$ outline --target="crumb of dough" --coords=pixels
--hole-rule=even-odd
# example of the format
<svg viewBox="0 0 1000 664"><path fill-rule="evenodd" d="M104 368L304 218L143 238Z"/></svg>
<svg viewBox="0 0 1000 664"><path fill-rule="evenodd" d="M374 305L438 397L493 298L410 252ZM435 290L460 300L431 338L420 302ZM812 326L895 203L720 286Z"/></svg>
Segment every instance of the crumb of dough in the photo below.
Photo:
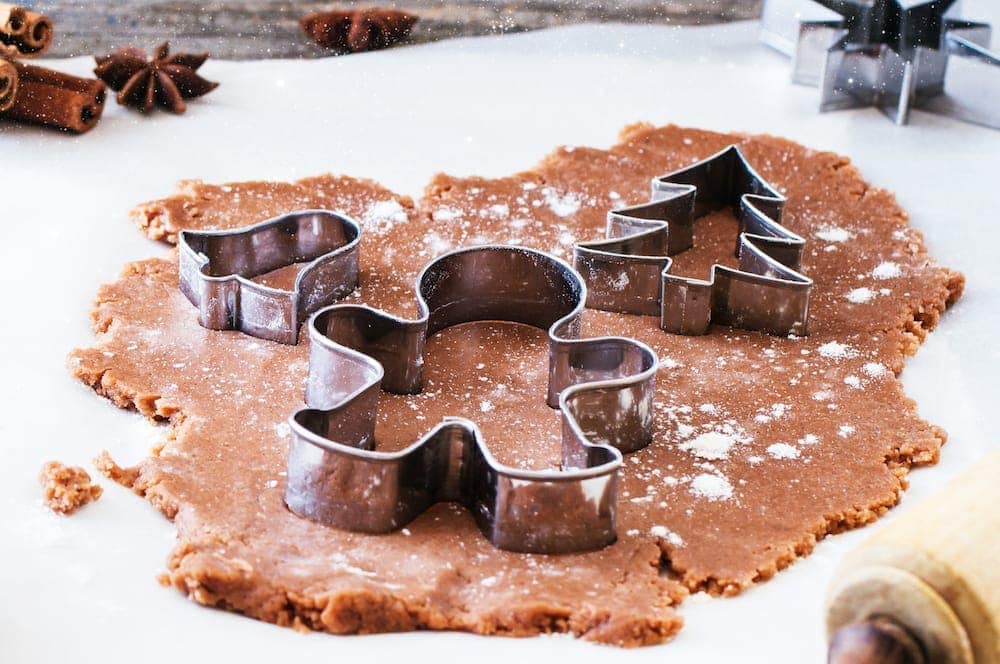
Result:
<svg viewBox="0 0 1000 664"><path fill-rule="evenodd" d="M83 468L67 466L57 461L49 461L43 467L39 476L39 480L43 488L45 504L53 511L62 514L71 514L85 505L98 499L103 494L103 489L98 485L93 483L90 476Z"/></svg>

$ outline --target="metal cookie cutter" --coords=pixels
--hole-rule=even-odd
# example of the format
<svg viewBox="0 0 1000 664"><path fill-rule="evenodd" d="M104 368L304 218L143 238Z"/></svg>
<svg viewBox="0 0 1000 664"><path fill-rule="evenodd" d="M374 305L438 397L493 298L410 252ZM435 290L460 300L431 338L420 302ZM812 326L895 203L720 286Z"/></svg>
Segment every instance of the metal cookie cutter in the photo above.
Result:
<svg viewBox="0 0 1000 664"><path fill-rule="evenodd" d="M319 312L310 319L310 365L305 408L291 417L292 438L287 463L286 503L293 512L328 525L361 532L382 533L402 527L434 503L453 500L466 506L487 538L497 547L518 552L560 553L600 548L614 541L617 481L623 454L645 447L652 439L654 382L658 361L652 350L638 341L614 337L578 339L587 290L583 280L569 265L546 253L518 247L491 245L458 250L434 259L419 275L416 286L420 316L408 321L362 305L334 305ZM468 420L450 417L401 452L375 451L374 431L379 390L408 394L420 390L424 343L428 336L453 325L480 320L513 321L549 330L549 383L546 404L563 412L562 470L520 470L498 462L489 451L476 424Z"/></svg>
<svg viewBox="0 0 1000 664"><path fill-rule="evenodd" d="M752 168L735 144L695 164L652 181L652 202L609 212L606 239L579 243L575 249L575 266L589 286L587 307L630 314L660 316L660 326L668 332L692 335L707 333L710 322L780 335L805 335L807 331L809 296L813 281L798 271L805 240L779 224L784 198ZM693 247L693 227L697 217L727 206L732 207L741 225L735 252L739 259L739 269L714 264L709 281L670 275L671 256Z"/></svg>
<svg viewBox="0 0 1000 664"><path fill-rule="evenodd" d="M206 328L219 330L236 329L257 337L288 344L296 343L300 325L311 313L345 296L356 288L358 280L358 252L361 230L357 222L343 215L323 210L304 210L281 216L249 227L225 231L181 231L178 243L180 258L180 289L199 310L199 323ZM309 262L298 274L292 290L274 288L256 282L251 279L291 264Z"/></svg>
<svg viewBox="0 0 1000 664"><path fill-rule="evenodd" d="M1000 55L989 51L991 31L989 24L958 19L958 0L766 0L762 15L761 41L793 58L793 82L821 87L820 111L876 106L897 124L906 124L911 107L999 129L1000 123Z"/></svg>
<svg viewBox="0 0 1000 664"><path fill-rule="evenodd" d="M641 449L651 441L657 358L647 345L620 337L578 339L587 286L568 264L543 252L518 247L489 245L454 251L431 261L417 278L418 318L402 319L364 305L334 305L319 309L309 320L310 358L304 408L290 418L292 437L287 462L286 504L296 513L328 525L361 532L382 533L402 527L437 501L455 501L469 507L483 533L499 548L523 552L558 553L599 548L614 541L618 472L623 454ZM501 464L490 453L476 424L456 417L444 421L404 450L384 453L375 449L375 427L379 392L414 393L421 390L424 347L427 337L447 327L479 320L514 321L549 330L549 383L545 403L562 411L562 469L541 471L523 470ZM219 232L184 232L180 236L181 288L199 309L201 324L216 329L239 329L254 336L293 343L301 315L351 291L357 282L360 229L354 221L333 213L307 210L241 229ZM249 279L277 268L309 260L291 291L268 288Z"/></svg>

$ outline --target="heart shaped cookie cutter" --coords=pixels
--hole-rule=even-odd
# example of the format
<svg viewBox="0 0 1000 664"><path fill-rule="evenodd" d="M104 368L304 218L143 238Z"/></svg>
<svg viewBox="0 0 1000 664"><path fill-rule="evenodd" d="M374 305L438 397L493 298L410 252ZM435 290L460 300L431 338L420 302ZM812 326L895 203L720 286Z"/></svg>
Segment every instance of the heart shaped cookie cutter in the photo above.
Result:
<svg viewBox="0 0 1000 664"><path fill-rule="evenodd" d="M785 199L753 169L735 144L702 161L653 180L651 202L608 212L607 239L578 243L575 248L575 266L589 286L588 307L622 313L660 316L661 328L672 333L695 335L706 333L711 323L783 335L807 335L809 296L813 281L798 271L805 240L779 224ZM731 206L740 224L735 254L739 259L738 269L714 264L709 281L671 275L672 256L693 247L693 223L704 214Z"/></svg>

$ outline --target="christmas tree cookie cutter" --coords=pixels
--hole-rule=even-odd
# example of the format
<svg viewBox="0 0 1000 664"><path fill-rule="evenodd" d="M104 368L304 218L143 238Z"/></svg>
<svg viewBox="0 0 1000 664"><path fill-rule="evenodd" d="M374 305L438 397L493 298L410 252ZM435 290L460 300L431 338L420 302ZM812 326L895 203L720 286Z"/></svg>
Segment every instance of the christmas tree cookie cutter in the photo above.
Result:
<svg viewBox="0 0 1000 664"><path fill-rule="evenodd" d="M735 144L700 162L653 180L651 202L609 212L606 239L578 243L575 249L575 266L589 286L588 307L623 313L660 316L661 326L667 332L690 335L705 334L712 323L782 335L807 335L809 302L812 280L798 272L805 240L779 224L785 199L754 170ZM693 247L693 226L697 218L723 207L731 207L740 223L735 255L739 258L738 269L714 264L709 281L671 275L671 256Z"/></svg>

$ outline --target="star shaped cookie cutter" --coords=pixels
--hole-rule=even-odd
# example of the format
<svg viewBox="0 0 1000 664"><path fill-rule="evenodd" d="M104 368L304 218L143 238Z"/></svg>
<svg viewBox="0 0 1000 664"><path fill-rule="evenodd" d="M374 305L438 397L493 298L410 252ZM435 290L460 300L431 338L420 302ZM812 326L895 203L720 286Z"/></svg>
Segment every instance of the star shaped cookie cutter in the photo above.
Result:
<svg viewBox="0 0 1000 664"><path fill-rule="evenodd" d="M690 335L706 334L711 322L778 335L807 335L809 296L813 281L798 271L805 240L779 224L785 199L753 169L735 144L695 164L652 180L652 200L645 204L613 210L608 214L607 239L578 243L575 248L575 266L589 286L588 307L622 313L660 316L660 327L668 332ZM694 221L707 213L731 206L740 224L735 256L739 257L739 269L715 264L709 281L671 275L672 256L692 247Z"/></svg>
<svg viewBox="0 0 1000 664"><path fill-rule="evenodd" d="M658 362L654 351L638 341L619 337L578 338L587 289L582 277L566 263L544 252L514 246L488 245L452 251L428 263L417 279L418 317L403 319L364 305L336 304L320 308L309 320L310 355L305 404L289 420L292 436L287 461L286 505L295 513L327 525L364 533L386 533L404 526L434 503L453 500L468 507L485 536L499 548L520 552L560 553L600 548L614 541L618 474L623 455L645 447L652 440L654 383ZM562 412L562 467L557 470L526 470L502 464L490 452L476 424L461 418L448 418L408 447L395 453L374 450L379 392L414 393L421 389L424 345L429 336L452 325L481 320L512 321L549 331L549 379L546 404ZM295 339L287 326L317 302L356 283L358 226L342 215L311 211L284 216L235 231L180 233L181 288L199 308L199 321L278 341ZM296 291L268 292L250 279L283 265L312 260L299 276ZM252 319L259 311L269 316L266 325ZM330 278L333 287L316 284L319 277ZM308 287L317 289L323 298L311 297ZM283 316L273 315L283 305Z"/></svg>
<svg viewBox="0 0 1000 664"><path fill-rule="evenodd" d="M994 128L1000 128L1000 55L989 50L991 31L989 24L957 18L958 0L764 0L760 40L793 58L793 82L821 87L820 111L876 106L897 124L907 124L910 110L915 108Z"/></svg>

